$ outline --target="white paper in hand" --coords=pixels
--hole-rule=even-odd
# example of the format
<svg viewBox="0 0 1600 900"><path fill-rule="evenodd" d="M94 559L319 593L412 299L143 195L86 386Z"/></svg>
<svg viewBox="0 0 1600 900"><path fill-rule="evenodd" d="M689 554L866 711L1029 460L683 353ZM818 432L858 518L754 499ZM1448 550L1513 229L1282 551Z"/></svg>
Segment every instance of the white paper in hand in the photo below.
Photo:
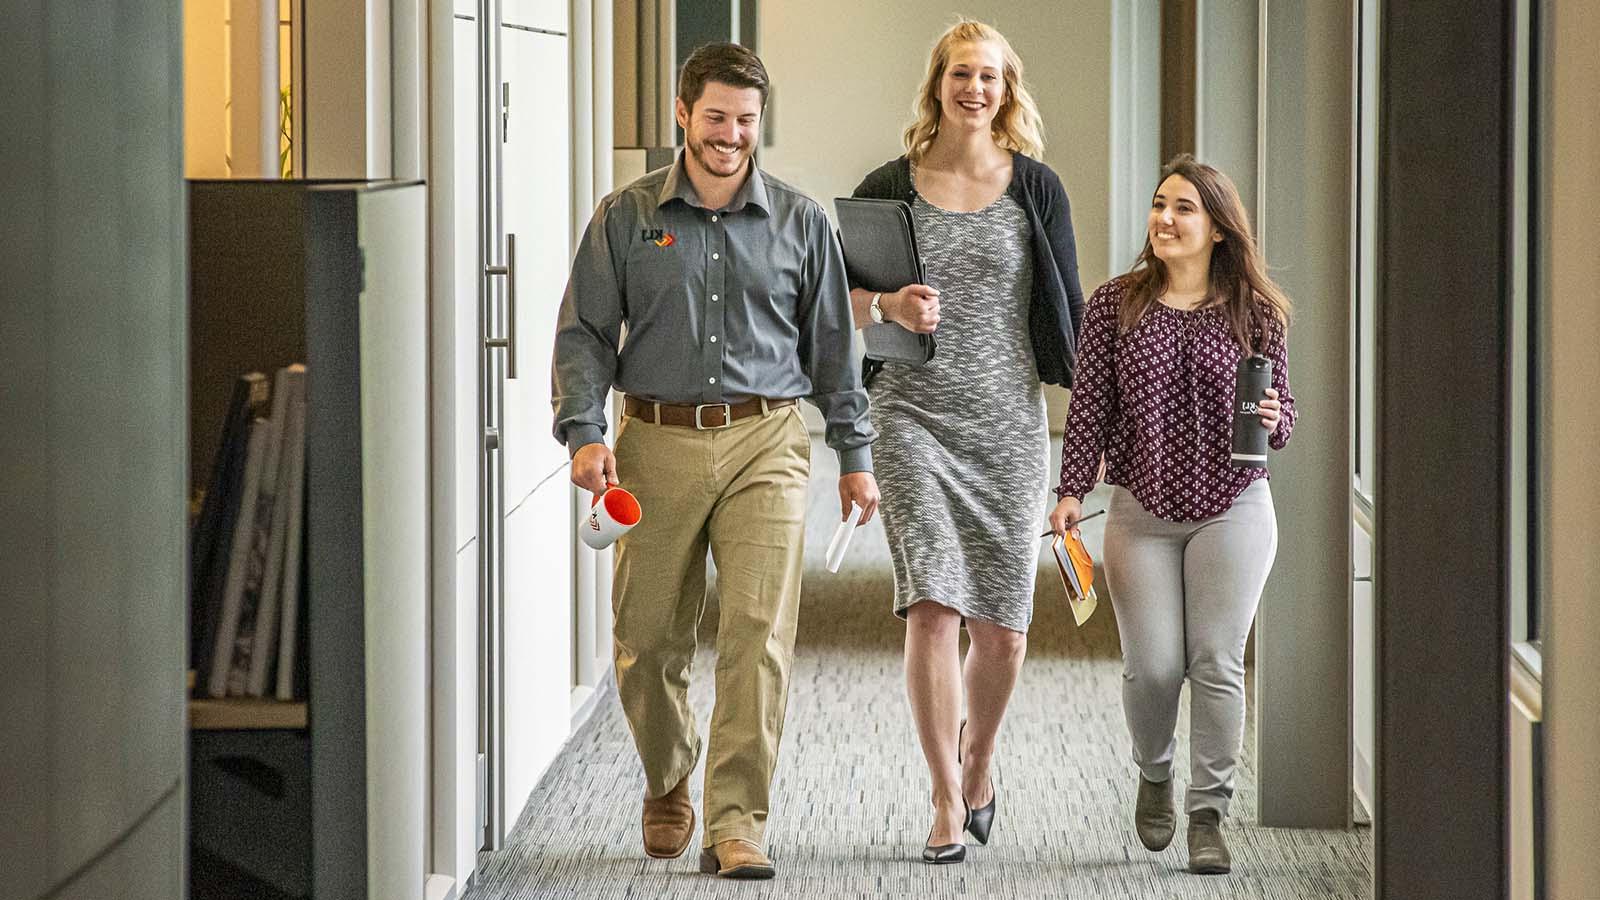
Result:
<svg viewBox="0 0 1600 900"><path fill-rule="evenodd" d="M852 501L851 509L846 519L840 523L828 545L826 557L826 568L831 573L836 573L839 569L852 536L863 514L862 508Z"/></svg>

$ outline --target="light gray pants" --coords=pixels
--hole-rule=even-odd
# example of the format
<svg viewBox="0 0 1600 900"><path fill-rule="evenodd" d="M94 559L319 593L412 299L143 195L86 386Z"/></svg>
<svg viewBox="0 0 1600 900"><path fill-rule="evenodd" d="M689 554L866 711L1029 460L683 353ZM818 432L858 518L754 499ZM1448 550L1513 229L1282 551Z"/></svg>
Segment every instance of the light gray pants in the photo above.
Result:
<svg viewBox="0 0 1600 900"><path fill-rule="evenodd" d="M1147 780L1159 782L1171 778L1181 686L1187 674L1191 688L1191 775L1186 801L1187 812L1212 807L1225 816L1233 793L1236 762L1242 747L1245 708L1244 647L1277 546L1277 526L1268 482L1261 478L1244 490L1229 510L1199 522L1174 523L1149 514L1127 489L1114 487L1105 531L1104 566L1119 630L1124 661L1123 700L1134 760Z"/></svg>

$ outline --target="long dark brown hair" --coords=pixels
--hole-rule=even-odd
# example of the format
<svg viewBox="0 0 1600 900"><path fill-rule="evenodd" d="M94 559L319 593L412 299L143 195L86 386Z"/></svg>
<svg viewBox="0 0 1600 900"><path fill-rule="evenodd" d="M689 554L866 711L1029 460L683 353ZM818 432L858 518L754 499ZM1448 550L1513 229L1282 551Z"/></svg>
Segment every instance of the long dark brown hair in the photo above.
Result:
<svg viewBox="0 0 1600 900"><path fill-rule="evenodd" d="M1246 353L1260 352L1254 334L1265 336L1259 316L1266 313L1286 327L1292 304L1270 277L1253 235L1249 219L1234 182L1219 170L1196 160L1191 154L1179 154L1166 165L1157 188L1173 175L1181 176L1196 187L1202 206L1223 238L1211 246L1208 293L1199 307L1221 309L1237 342ZM1166 265L1154 252L1148 235L1133 269L1124 276L1126 291L1119 315L1120 330L1125 332L1135 326L1170 286Z"/></svg>

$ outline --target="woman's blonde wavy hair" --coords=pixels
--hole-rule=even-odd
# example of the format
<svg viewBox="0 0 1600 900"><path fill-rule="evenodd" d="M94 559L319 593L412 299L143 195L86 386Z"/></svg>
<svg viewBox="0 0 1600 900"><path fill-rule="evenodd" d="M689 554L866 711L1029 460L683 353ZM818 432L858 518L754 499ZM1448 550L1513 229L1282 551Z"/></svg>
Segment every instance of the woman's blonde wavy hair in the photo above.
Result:
<svg viewBox="0 0 1600 900"><path fill-rule="evenodd" d="M941 119L939 88L953 49L959 44L992 42L1000 48L1003 60L1004 100L992 123L992 134L997 146L1038 159L1042 157L1044 146L1042 121L1036 104L1024 83L1022 61L1002 34L992 26L962 17L940 37L933 48L926 77L913 104L914 120L904 133L904 141L909 158L914 162L920 161L937 136Z"/></svg>

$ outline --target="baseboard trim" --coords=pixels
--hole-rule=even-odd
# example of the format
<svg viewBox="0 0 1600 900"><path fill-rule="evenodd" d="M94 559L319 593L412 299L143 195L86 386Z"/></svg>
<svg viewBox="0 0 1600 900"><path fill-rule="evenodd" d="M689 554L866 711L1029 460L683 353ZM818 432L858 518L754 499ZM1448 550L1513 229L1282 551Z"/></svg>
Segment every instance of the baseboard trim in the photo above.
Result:
<svg viewBox="0 0 1600 900"><path fill-rule="evenodd" d="M448 876L437 874L430 874L426 876L424 888L424 900L458 900L455 880Z"/></svg>
<svg viewBox="0 0 1600 900"><path fill-rule="evenodd" d="M592 716L600 701L615 691L614 670L608 665L598 683L593 686L581 685L572 689L572 711L569 736L575 734Z"/></svg>

